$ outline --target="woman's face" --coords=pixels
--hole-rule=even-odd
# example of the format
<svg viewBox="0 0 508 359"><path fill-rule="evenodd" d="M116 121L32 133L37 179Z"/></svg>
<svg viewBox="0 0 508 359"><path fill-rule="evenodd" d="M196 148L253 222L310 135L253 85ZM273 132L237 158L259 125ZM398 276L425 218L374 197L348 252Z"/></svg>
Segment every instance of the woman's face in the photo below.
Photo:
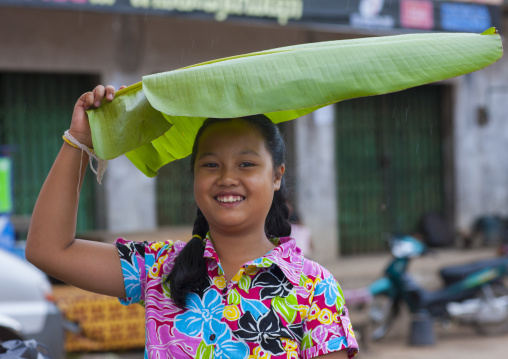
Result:
<svg viewBox="0 0 508 359"><path fill-rule="evenodd" d="M272 156L266 147L264 139L259 131L242 119L235 119L225 122L220 122L210 125L203 133L199 139L194 167L194 192L196 203L203 213L209 224L211 232L220 231L226 233L238 233L244 231L264 230L264 223L273 199L274 190L278 190L284 170L284 165L274 171Z"/></svg>

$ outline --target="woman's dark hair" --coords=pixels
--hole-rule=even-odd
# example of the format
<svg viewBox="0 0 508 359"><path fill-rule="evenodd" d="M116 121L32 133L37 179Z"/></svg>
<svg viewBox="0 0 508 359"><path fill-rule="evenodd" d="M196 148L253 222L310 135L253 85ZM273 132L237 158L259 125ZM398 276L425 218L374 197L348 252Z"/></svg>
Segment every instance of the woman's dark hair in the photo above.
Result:
<svg viewBox="0 0 508 359"><path fill-rule="evenodd" d="M171 296L175 304L181 308L185 309L186 297L189 292L202 292L209 286L206 260L203 256L205 247L199 237L204 239L209 229L208 222L199 208L198 208L192 234L194 236L182 250L175 260L174 266L167 279L169 281ZM291 234L291 226L288 221L289 211L286 202L286 192L285 181L283 175L279 190L275 191L271 207L265 221L265 233L271 237L285 237ZM285 150L284 141L276 125L264 115L241 117L259 131L265 140L266 147L272 156L274 170L284 164ZM209 118L203 124L196 136L191 157L191 171L193 175L199 140L203 132L212 124L231 121L232 118L223 119Z"/></svg>

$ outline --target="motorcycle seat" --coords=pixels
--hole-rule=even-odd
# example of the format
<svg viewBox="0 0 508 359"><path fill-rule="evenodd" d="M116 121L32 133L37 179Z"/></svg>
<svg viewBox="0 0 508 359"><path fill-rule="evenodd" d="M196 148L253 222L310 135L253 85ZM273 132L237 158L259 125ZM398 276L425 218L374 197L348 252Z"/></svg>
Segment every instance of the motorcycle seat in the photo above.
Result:
<svg viewBox="0 0 508 359"><path fill-rule="evenodd" d="M463 279L467 276L473 273L490 267L494 267L502 265L508 265L508 257L501 257L485 260L479 261L463 265L445 267L440 270L440 274L446 285L449 285L457 282Z"/></svg>

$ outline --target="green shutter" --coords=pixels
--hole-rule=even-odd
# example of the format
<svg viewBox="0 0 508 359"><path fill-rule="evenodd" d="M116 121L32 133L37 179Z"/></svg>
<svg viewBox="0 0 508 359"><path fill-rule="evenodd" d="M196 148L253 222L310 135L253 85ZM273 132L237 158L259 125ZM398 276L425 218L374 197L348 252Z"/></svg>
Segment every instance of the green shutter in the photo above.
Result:
<svg viewBox="0 0 508 359"><path fill-rule="evenodd" d="M13 215L26 216L31 215L37 196L58 152L62 145L62 134L70 125L73 107L76 101L81 94L93 88L93 77L85 75L51 74L33 73L0 73L0 144L8 146L13 162L13 174L14 204ZM94 182L89 170L82 187L77 225L78 231L94 229Z"/></svg>
<svg viewBox="0 0 508 359"><path fill-rule="evenodd" d="M161 168L157 177L157 200L158 222L158 226L181 225L192 225L196 216L196 211L197 207L194 203L192 175L190 169L190 156L181 160L175 161L168 165Z"/></svg>
<svg viewBox="0 0 508 359"><path fill-rule="evenodd" d="M377 251L386 249L386 243L382 240L385 233L399 232L409 233L415 230L422 214L427 211L442 211L444 207L443 182L443 162L442 119L440 87L430 85L390 94L345 101L337 104L336 139L340 245L342 253L347 254Z"/></svg>

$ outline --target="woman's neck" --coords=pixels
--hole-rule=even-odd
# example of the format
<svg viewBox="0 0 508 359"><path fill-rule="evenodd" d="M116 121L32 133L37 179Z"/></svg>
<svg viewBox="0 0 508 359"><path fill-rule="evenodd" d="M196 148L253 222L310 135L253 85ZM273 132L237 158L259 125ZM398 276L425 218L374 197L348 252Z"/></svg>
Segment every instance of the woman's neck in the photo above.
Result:
<svg viewBox="0 0 508 359"><path fill-rule="evenodd" d="M264 230L248 232L241 235L237 233L227 233L216 231L210 228L210 236L215 250L218 255L227 280L229 281L240 269L245 263L251 261L264 255L276 247L265 235Z"/></svg>

